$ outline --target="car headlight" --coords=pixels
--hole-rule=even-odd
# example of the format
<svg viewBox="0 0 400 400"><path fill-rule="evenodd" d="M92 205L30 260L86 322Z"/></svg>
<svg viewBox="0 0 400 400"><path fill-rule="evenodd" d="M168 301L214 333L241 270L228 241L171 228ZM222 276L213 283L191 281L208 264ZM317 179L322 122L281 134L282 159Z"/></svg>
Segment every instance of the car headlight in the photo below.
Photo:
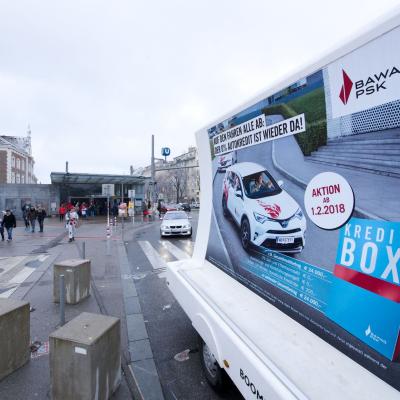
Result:
<svg viewBox="0 0 400 400"><path fill-rule="evenodd" d="M258 222L262 224L269 219L267 216L260 214L256 212L253 212L254 217L256 220Z"/></svg>
<svg viewBox="0 0 400 400"><path fill-rule="evenodd" d="M298 209L295 214L294 217L295 217L301 220L302 219L304 215L301 209L302 208L298 208Z"/></svg>

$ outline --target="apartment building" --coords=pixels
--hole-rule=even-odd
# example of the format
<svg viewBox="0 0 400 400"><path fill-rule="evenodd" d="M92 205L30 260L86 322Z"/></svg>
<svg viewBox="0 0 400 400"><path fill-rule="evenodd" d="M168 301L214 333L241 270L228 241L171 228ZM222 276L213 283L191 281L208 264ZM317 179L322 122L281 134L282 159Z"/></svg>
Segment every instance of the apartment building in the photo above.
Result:
<svg viewBox="0 0 400 400"><path fill-rule="evenodd" d="M29 129L26 137L0 135L0 183L33 184L37 184L37 179L34 174L34 161L31 150L31 134Z"/></svg>

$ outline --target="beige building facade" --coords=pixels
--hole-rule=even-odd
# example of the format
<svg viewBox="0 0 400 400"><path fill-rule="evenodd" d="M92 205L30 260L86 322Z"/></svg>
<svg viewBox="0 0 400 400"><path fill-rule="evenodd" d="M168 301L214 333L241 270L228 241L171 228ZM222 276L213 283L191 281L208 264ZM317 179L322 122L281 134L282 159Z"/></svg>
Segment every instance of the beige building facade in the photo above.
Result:
<svg viewBox="0 0 400 400"><path fill-rule="evenodd" d="M37 184L37 179L34 174L34 161L31 150L31 136L29 130L26 137L0 135L0 183L27 184Z"/></svg>

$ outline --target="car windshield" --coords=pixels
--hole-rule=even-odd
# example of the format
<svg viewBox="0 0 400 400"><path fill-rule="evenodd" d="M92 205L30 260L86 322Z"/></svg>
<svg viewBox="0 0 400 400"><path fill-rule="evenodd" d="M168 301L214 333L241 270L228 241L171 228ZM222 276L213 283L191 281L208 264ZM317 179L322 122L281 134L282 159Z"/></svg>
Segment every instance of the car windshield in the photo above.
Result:
<svg viewBox="0 0 400 400"><path fill-rule="evenodd" d="M188 218L186 213L181 211L176 211L178 212L167 212L164 217L164 220L169 220L182 219L186 219Z"/></svg>
<svg viewBox="0 0 400 400"><path fill-rule="evenodd" d="M282 190L273 178L267 171L263 171L258 173L247 176L243 178L243 183L246 196L253 199L261 198L275 195L280 193Z"/></svg>

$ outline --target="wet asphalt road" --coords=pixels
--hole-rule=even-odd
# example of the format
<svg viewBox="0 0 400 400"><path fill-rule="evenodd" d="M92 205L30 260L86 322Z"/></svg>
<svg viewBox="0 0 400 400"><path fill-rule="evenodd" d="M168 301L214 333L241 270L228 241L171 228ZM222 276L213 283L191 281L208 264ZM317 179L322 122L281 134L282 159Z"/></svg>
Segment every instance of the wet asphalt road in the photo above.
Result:
<svg viewBox="0 0 400 400"><path fill-rule="evenodd" d="M166 400L176 400L197 399L202 400L233 399L231 400L242 399L241 395L232 384L224 397L214 392L208 384L201 368L198 350L198 337L188 318L167 287L162 271L155 272L140 246L139 242L147 241L159 254L165 262L177 260L166 248L165 242L169 242L191 256L193 250L197 226L198 212L194 211L192 215L193 235L192 239L177 237L159 240L160 221L150 222L147 227L137 232L132 241L126 242L126 246L131 267L132 273L138 277L135 282L153 353L155 362ZM189 360L180 362L174 359L175 355L187 349L190 349Z"/></svg>

